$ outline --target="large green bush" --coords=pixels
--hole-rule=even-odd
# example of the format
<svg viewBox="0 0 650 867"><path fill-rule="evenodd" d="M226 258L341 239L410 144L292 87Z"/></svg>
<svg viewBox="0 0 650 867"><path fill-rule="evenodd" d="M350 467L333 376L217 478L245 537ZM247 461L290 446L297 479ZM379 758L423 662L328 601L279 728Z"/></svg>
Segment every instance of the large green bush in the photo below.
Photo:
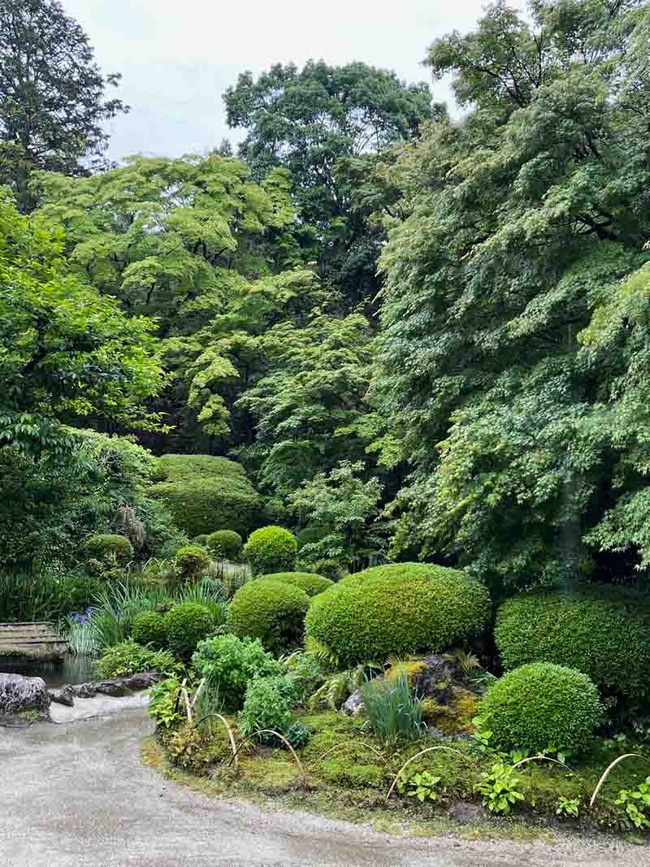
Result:
<svg viewBox="0 0 650 867"><path fill-rule="evenodd" d="M295 566L297 554L297 541L295 536L289 531L282 527L271 525L254 531L248 539L243 551L244 557L249 561L253 573L259 575L292 570Z"/></svg>
<svg viewBox="0 0 650 867"><path fill-rule="evenodd" d="M178 670L178 665L171 652L152 650L144 647L132 640L128 640L109 647L95 664L95 672L101 679L120 677L147 671L156 671L162 673L171 674Z"/></svg>
<svg viewBox="0 0 650 867"><path fill-rule="evenodd" d="M164 647L166 643L167 631L164 615L155 611L142 611L134 617L131 629L131 634L134 641L141 645L145 646L149 645L159 649Z"/></svg>
<svg viewBox="0 0 650 867"><path fill-rule="evenodd" d="M309 596L300 588L269 578L262 580L256 580L244 585L235 593L230 606L230 625L234 633L241 637L259 638L266 649L279 653L296 646L302 638L304 630L304 620L309 604Z"/></svg>
<svg viewBox="0 0 650 867"><path fill-rule="evenodd" d="M492 732L495 746L505 749L526 748L536 752L548 749L567 751L578 750L587 746L600 720L601 710L597 688L587 675L573 669L550 663L532 663L513 670L492 685L482 703L481 710L488 727Z"/></svg>
<svg viewBox="0 0 650 867"><path fill-rule="evenodd" d="M125 562L132 558L134 553L133 547L129 539L123 535L115 534L96 534L87 539L85 543L85 548L89 557L104 560L113 558L118 561Z"/></svg>
<svg viewBox="0 0 650 867"><path fill-rule="evenodd" d="M538 591L514 597L500 607L497 614L495 637L504 668L510 670L530 662L550 662L574 668L587 674L599 687L603 694L623 697L629 707L639 706L648 695L648 673L650 669L650 610L646 596L617 588L592 586L576 588L573 592Z"/></svg>
<svg viewBox="0 0 650 867"><path fill-rule="evenodd" d="M243 545L242 537L234 531L230 530L219 530L210 534L205 542L216 559L231 561L237 561L241 553Z"/></svg>
<svg viewBox="0 0 650 867"><path fill-rule="evenodd" d="M171 609L166 618L167 642L170 650L181 659L188 660L195 650L198 643L210 635L215 627L213 615L205 606L191 602L183 602Z"/></svg>
<svg viewBox="0 0 650 867"><path fill-rule="evenodd" d="M487 621L490 605L488 593L482 584L460 571L428 564L398 564L373 568L350 576L313 599L306 620L307 634L327 646L342 664L349 665L370 661L382 662L393 654L405 654L423 651L439 651L467 640L481 632Z"/></svg>
<svg viewBox="0 0 650 867"><path fill-rule="evenodd" d="M212 533L215 529L230 529L245 535L249 532L259 506L259 498L247 477L242 466L224 458L205 455L168 455L161 458L158 465L159 473L165 479L152 485L147 491L150 496L164 503L172 514L177 525L191 537Z"/></svg>
<svg viewBox="0 0 650 867"><path fill-rule="evenodd" d="M306 593L310 597L316 596L335 584L331 579L313 573L299 572L280 572L261 576L259 580L265 579L270 579L283 582L298 587Z"/></svg>
<svg viewBox="0 0 650 867"><path fill-rule="evenodd" d="M259 639L246 638L240 639L232 633L206 639L200 643L192 659L193 664L200 676L208 679L211 689L217 691L227 710L241 709L248 684L256 678L282 674L280 664L269 652L265 651Z"/></svg>

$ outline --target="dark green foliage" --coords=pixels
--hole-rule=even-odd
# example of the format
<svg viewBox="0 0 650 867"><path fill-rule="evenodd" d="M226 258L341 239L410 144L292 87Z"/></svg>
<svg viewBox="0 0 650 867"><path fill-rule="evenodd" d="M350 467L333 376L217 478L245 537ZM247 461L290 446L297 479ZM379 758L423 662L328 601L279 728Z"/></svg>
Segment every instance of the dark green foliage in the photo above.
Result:
<svg viewBox="0 0 650 867"><path fill-rule="evenodd" d="M206 549L208 545L208 534L200 534L192 540L193 544L197 545Z"/></svg>
<svg viewBox="0 0 650 867"><path fill-rule="evenodd" d="M269 652L265 651L259 639L245 638L241 639L231 633L200 641L192 660L193 664L200 676L208 679L211 689L217 691L227 710L235 710L241 708L248 683L258 677L267 677L281 674L281 666Z"/></svg>
<svg viewBox="0 0 650 867"><path fill-rule="evenodd" d="M103 679L120 677L147 671L154 671L166 674L174 674L178 669L178 664L173 655L168 651L154 650L146 648L132 640L127 640L113 646L104 651L101 657L95 664L95 669L98 677Z"/></svg>
<svg viewBox="0 0 650 867"><path fill-rule="evenodd" d="M55 621L62 620L69 614L86 611L94 602L101 590L101 583L86 576L47 573L9 572L0 572L0 622L21 622L46 620Z"/></svg>
<svg viewBox="0 0 650 867"><path fill-rule="evenodd" d="M630 707L642 705L648 696L648 672L650 668L650 605L647 596L619 588L603 586L576 587L572 592L539 591L522 595L507 601L498 609L495 636L504 669L509 670L530 662L550 662L574 668L587 674L606 695L623 697Z"/></svg>
<svg viewBox="0 0 650 867"><path fill-rule="evenodd" d="M279 581L293 585L301 589L310 597L312 597L326 590L335 584L332 580L316 574L303 572L278 572L267 575L262 575L259 580L270 578L275 581Z"/></svg>
<svg viewBox="0 0 650 867"><path fill-rule="evenodd" d="M133 547L129 539L124 536L117 534L97 534L87 539L85 543L85 547L89 557L101 560L108 560L113 559L120 562L125 563L133 557Z"/></svg>
<svg viewBox="0 0 650 867"><path fill-rule="evenodd" d="M182 547L176 552L175 559L176 563L181 575L185 580L198 579L205 573L211 563L211 559L206 549L197 545L190 544Z"/></svg>
<svg viewBox="0 0 650 867"><path fill-rule="evenodd" d="M246 474L244 469L240 464L222 457L199 454L169 454L161 457L157 463L157 470L161 481L179 482L199 478L215 478L220 479L227 478L241 482L246 481Z"/></svg>
<svg viewBox="0 0 650 867"><path fill-rule="evenodd" d="M103 154L109 141L104 122L127 108L117 99L105 100L105 90L119 82L120 75L104 76L95 62L93 50L84 31L57 0L3 0L0 12L0 182L11 184L23 211L33 207L34 199L29 187L30 174L35 168L70 174L86 174L89 156L97 168L104 164Z"/></svg>
<svg viewBox="0 0 650 867"><path fill-rule="evenodd" d="M504 749L523 748L538 752L548 749L564 752L580 750L588 746L601 717L601 709L597 688L586 674L563 666L542 662L525 665L508 673L490 687L481 707L481 713L486 719L485 725L492 731L495 745Z"/></svg>
<svg viewBox="0 0 650 867"><path fill-rule="evenodd" d="M215 558L230 561L237 561L241 553L243 545L242 537L234 531L230 530L219 530L210 534L206 539L206 543Z"/></svg>
<svg viewBox="0 0 650 867"><path fill-rule="evenodd" d="M257 677L249 683L243 707L238 720L239 729L244 736L252 735L259 730L272 730L282 733L288 728L292 717L291 712L291 699L290 692L287 688L287 678L280 676ZM268 741L272 739L268 735L263 739Z"/></svg>
<svg viewBox="0 0 650 867"><path fill-rule="evenodd" d="M307 634L321 642L346 666L371 661L382 663L392 654L407 654L425 650L437 652L478 635L486 624L490 606L489 596L483 585L459 571L433 565L405 563L373 568L346 578L313 600L306 621Z"/></svg>
<svg viewBox="0 0 650 867"><path fill-rule="evenodd" d="M422 713L421 700L413 695L406 676L402 675L396 681L380 680L369 681L362 687L361 693L364 704L364 713L373 732L379 737L391 743L401 740L411 740L422 737L424 729Z"/></svg>
<svg viewBox="0 0 650 867"><path fill-rule="evenodd" d="M142 611L134 617L131 629L131 634L134 641L143 646L151 645L154 649L160 649L164 648L167 640L167 630L165 618L162 614L155 611Z"/></svg>
<svg viewBox="0 0 650 867"><path fill-rule="evenodd" d="M184 660L189 660L196 648L198 643L207 637L214 631L215 625L213 615L205 606L192 602L183 602L176 606L166 615L165 622L169 649L177 656Z"/></svg>
<svg viewBox="0 0 650 867"><path fill-rule="evenodd" d="M297 539L290 531L278 526L268 526L254 531L249 537L243 550L243 555L248 561L254 574L258 575L291 570L295 567L297 552Z"/></svg>
<svg viewBox="0 0 650 867"><path fill-rule="evenodd" d="M234 633L242 638L247 636L260 639L265 648L276 653L281 653L296 646L301 641L304 631L304 622L310 599L305 592L298 587L268 578L256 580L244 585L235 594L231 602L229 623Z"/></svg>
<svg viewBox="0 0 650 867"><path fill-rule="evenodd" d="M310 735L309 731L305 725L299 721L297 721L290 724L285 730L284 735L294 749L298 750L304 747L308 743Z"/></svg>

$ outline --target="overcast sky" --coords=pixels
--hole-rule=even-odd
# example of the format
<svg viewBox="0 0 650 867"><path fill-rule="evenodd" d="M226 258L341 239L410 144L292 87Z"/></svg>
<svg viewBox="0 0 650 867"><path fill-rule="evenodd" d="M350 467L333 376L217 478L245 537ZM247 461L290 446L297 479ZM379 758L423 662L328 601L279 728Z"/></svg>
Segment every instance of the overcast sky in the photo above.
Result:
<svg viewBox="0 0 650 867"><path fill-rule="evenodd" d="M62 0L66 10L82 24L96 50L97 60L104 71L124 74L118 95L131 106L131 113L112 121L110 155L116 159L135 153L174 155L208 150L226 137L238 137L226 127L221 94L248 68L256 74L277 62L294 62L300 65L312 57L336 65L355 60L394 70L405 81L430 81L429 71L420 64L432 39L456 28L462 30L470 29L481 14L482 0L390 0L328 0L316 4L298 0L248 0L244 2L210 0ZM433 85L436 99L450 99L446 84Z"/></svg>

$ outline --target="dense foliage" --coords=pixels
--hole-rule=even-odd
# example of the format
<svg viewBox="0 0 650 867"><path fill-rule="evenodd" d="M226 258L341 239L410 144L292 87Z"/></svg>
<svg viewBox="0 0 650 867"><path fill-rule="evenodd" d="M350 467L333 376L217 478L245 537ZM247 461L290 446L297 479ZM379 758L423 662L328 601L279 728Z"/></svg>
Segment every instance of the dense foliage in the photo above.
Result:
<svg viewBox="0 0 650 867"><path fill-rule="evenodd" d="M242 551L243 543L242 537L234 531L230 530L218 530L208 535L206 539L206 544L216 559L235 561L238 559Z"/></svg>
<svg viewBox="0 0 650 867"><path fill-rule="evenodd" d="M260 580L267 578L296 586L302 590L311 597L323 592L333 585L334 582L327 578L316 574L301 572L278 572L265 576L260 576Z"/></svg>
<svg viewBox="0 0 650 867"><path fill-rule="evenodd" d="M297 553L297 540L291 532L284 528L271 525L254 531L248 539L243 549L243 556L248 560L254 575L292 570L295 565Z"/></svg>
<svg viewBox="0 0 650 867"><path fill-rule="evenodd" d="M597 688L586 674L563 666L541 662L522 666L507 674L491 686L481 708L496 744L506 749L523 748L538 752L550 749L563 752L580 750L588 745L601 718L601 710Z"/></svg>
<svg viewBox="0 0 650 867"><path fill-rule="evenodd" d="M440 651L457 643L462 643L479 634L486 625L489 609L489 598L486 590L479 582L456 570L424 564L401 564L392 566L378 567L350 576L313 599L306 620L307 634L327 647L342 664L351 664L382 661L391 655L414 653L420 650Z"/></svg>
<svg viewBox="0 0 650 867"><path fill-rule="evenodd" d="M281 653L298 645L304 633L304 621L309 605L309 596L297 586L274 580L272 576L253 581L245 585L236 592L231 602L229 624L235 634L241 637L259 638L264 647L277 653Z"/></svg>
<svg viewBox="0 0 650 867"><path fill-rule="evenodd" d="M228 710L238 709L242 707L248 683L256 678L278 676L281 672L280 665L269 652L265 651L259 638L239 638L233 634L225 634L200 642L194 655L192 661L198 672L202 677L206 678Z"/></svg>
<svg viewBox="0 0 650 867"><path fill-rule="evenodd" d="M189 660L194 652L199 642L206 638L214 631L215 625L214 617L207 607L195 602L187 601L174 606L166 616L165 621L167 643L171 651L182 659Z"/></svg>

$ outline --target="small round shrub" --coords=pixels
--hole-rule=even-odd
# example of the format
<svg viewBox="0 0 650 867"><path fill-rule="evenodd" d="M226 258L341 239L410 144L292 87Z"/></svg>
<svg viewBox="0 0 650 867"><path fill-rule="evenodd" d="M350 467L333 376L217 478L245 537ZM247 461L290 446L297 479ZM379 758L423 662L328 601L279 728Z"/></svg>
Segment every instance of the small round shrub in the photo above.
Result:
<svg viewBox="0 0 650 867"><path fill-rule="evenodd" d="M624 698L628 707L639 707L648 696L648 672L650 668L650 612L647 596L613 587L576 587L572 592L540 591L523 594L506 601L498 610L495 631L495 639L505 671L532 662L550 662L574 668L587 674L605 695Z"/></svg>
<svg viewBox="0 0 650 867"><path fill-rule="evenodd" d="M192 541L192 543L203 548L208 548L208 534L202 534L195 537Z"/></svg>
<svg viewBox="0 0 650 867"><path fill-rule="evenodd" d="M301 589L311 597L318 595L334 585L334 582L328 578L313 573L299 572L281 572L268 575L260 576L260 580L265 579L270 579L293 585Z"/></svg>
<svg viewBox="0 0 650 867"><path fill-rule="evenodd" d="M208 637L214 629L214 620L210 611L205 607L199 604L190 602L183 602L173 608L166 616L165 621L168 647L175 655L184 660L188 660L196 648L198 642Z"/></svg>
<svg viewBox="0 0 650 867"><path fill-rule="evenodd" d="M597 688L587 675L572 669L550 663L532 663L509 672L491 686L481 706L481 712L493 734L495 746L505 749L522 748L538 751L549 749L574 752L587 746L600 721L601 709Z"/></svg>
<svg viewBox="0 0 650 867"><path fill-rule="evenodd" d="M192 663L201 677L208 678L211 689L217 691L227 710L241 709L248 683L258 677L280 675L282 671L280 664L269 652L265 651L259 639L245 638L241 639L231 633L213 637L200 642L192 659Z"/></svg>
<svg viewBox="0 0 650 867"><path fill-rule="evenodd" d="M86 551L89 557L99 560L114 559L118 561L125 562L132 558L134 552L133 547L129 539L123 535L115 534L98 534L92 536L86 540L85 545Z"/></svg>
<svg viewBox="0 0 650 867"><path fill-rule="evenodd" d="M240 713L238 723L240 731L245 737L262 730L273 730L282 733L288 728L292 718L291 709L291 699L287 689L286 676L258 677L249 683L243 707ZM262 739L268 742L271 738L267 737Z"/></svg>
<svg viewBox="0 0 650 867"><path fill-rule="evenodd" d="M488 592L480 582L457 570L428 564L397 564L372 568L348 577L313 599L306 620L307 635L326 646L344 666L371 661L381 663L392 655L402 655L425 651L438 652L472 637L481 632L487 621L490 605Z"/></svg>
<svg viewBox="0 0 650 867"><path fill-rule="evenodd" d="M155 611L142 611L133 618L131 633L134 640L139 644L145 646L150 645L156 648L163 648L166 643L166 627L164 615Z"/></svg>
<svg viewBox="0 0 650 867"><path fill-rule="evenodd" d="M214 532L207 537L207 545L215 558L228 561L237 561L241 553L243 544L242 538L237 532L230 530L219 530Z"/></svg>
<svg viewBox="0 0 650 867"><path fill-rule="evenodd" d="M297 539L290 531L278 526L268 526L252 532L243 550L244 557L249 561L253 573L257 575L294 570L297 554Z"/></svg>
<svg viewBox="0 0 650 867"><path fill-rule="evenodd" d="M182 547L176 552L175 560L178 568L183 578L187 580L197 579L207 570L210 565L211 561L209 554L205 549L197 545L190 544Z"/></svg>
<svg viewBox="0 0 650 867"><path fill-rule="evenodd" d="M231 602L229 623L233 632L240 637L259 638L266 649L276 653L281 653L299 644L303 636L305 615L309 606L309 598L305 592L297 587L270 579L251 581L239 589L235 594Z"/></svg>

